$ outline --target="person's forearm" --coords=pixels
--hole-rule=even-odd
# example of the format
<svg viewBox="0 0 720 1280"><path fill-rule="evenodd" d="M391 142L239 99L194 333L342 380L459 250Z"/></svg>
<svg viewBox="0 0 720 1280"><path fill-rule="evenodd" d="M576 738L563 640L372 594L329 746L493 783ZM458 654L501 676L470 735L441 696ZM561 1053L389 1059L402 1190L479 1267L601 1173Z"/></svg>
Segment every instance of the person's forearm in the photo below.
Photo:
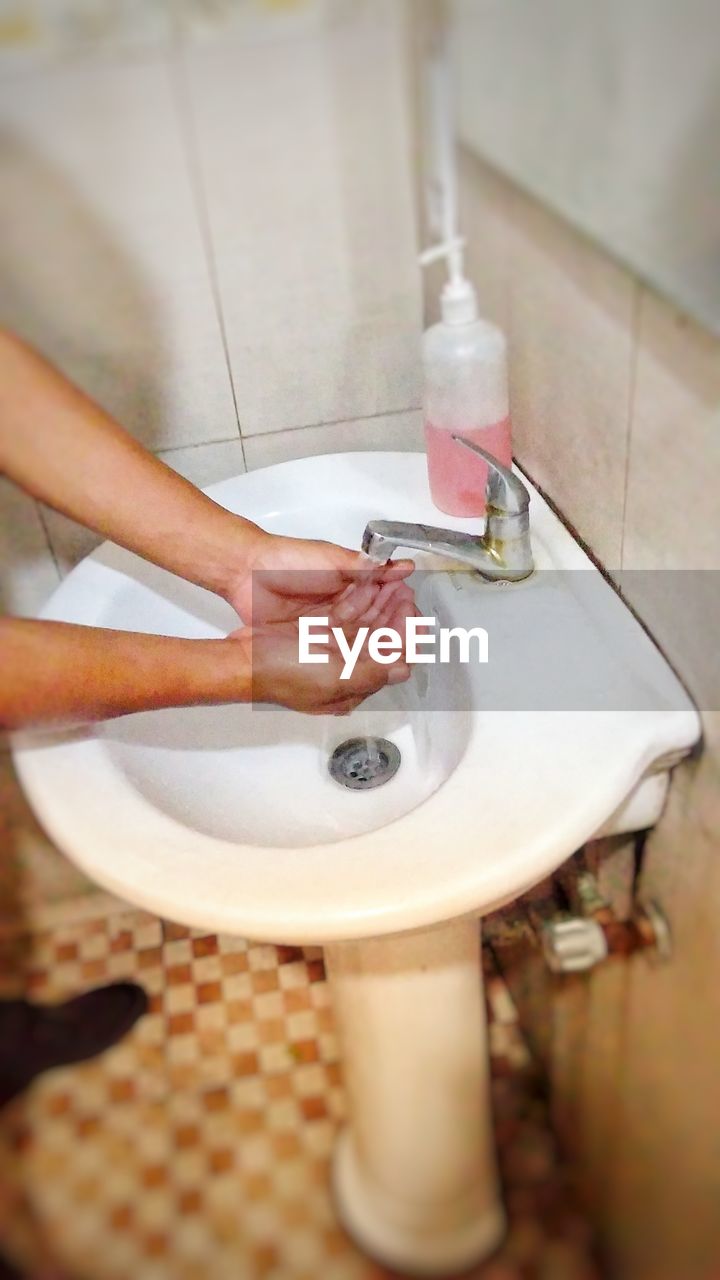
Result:
<svg viewBox="0 0 720 1280"><path fill-rule="evenodd" d="M251 669L249 647L238 641L192 640L93 628L46 621L0 618L0 729L13 730L29 726L61 726L101 720L144 710L187 705L208 705L251 700Z"/></svg>
<svg viewBox="0 0 720 1280"><path fill-rule="evenodd" d="M193 582L224 595L254 543L266 537L254 524L224 510L140 445L106 413L34 351L12 335L0 330L0 470L37 498L104 536Z"/></svg>

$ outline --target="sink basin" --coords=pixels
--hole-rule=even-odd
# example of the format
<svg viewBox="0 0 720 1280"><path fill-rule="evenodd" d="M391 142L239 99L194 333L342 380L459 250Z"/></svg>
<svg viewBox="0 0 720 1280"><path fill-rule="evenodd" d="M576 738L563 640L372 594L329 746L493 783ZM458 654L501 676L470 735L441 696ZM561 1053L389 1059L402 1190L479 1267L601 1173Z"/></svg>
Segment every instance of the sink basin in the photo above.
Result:
<svg viewBox="0 0 720 1280"><path fill-rule="evenodd" d="M303 944L393 933L497 906L540 879L601 828L663 760L687 751L700 734L696 712L682 694L669 711L475 710L467 685L483 669L418 667L411 683L384 691L348 718L308 718L274 707L193 708L134 715L88 731L31 740L17 749L17 765L30 799L57 844L103 885L150 910L198 926ZM367 519L385 516L470 527L473 522L447 520L431 505L422 455L357 453L286 463L211 486L210 496L278 533L330 538L358 546ZM54 594L43 616L86 624L198 637L224 634L237 624L231 609L209 594L145 564L130 553L106 544L75 569ZM452 623L483 621L493 641L492 664L513 645L512 602L528 587L477 586L465 575L432 574L421 590L421 604ZM327 759L340 740L369 732L387 737L401 749L403 765L392 783L364 795L344 790L328 776ZM599 585L600 576L541 498L533 492L531 514L536 563L547 570L586 569ZM625 645L622 668L609 647L599 645L597 659L608 687L618 673L636 684L658 654L605 584L621 624L632 623L634 647ZM568 574L549 573L550 608L557 614Z"/></svg>
<svg viewBox="0 0 720 1280"><path fill-rule="evenodd" d="M30 801L57 844L100 884L152 912L190 925L279 942L324 944L344 1051L352 1122L335 1160L336 1191L343 1219L366 1248L397 1267L442 1274L471 1263L494 1246L502 1228L485 1094L478 918L544 877L591 836L649 826L658 818L672 768L701 735L697 713L655 647L538 493L531 489L530 517L537 574L505 590L454 571L421 575L418 595L423 611L450 625L485 625L491 638L492 688L482 666L418 667L408 684L387 689L346 718L308 718L273 707L190 708L137 715L86 730L16 739L16 766ZM358 547L367 521L388 518L472 529L477 522L446 518L431 505L423 455L357 452L286 463L210 486L213 499L278 533L327 538ZM105 544L67 576L42 613L46 618L189 637L221 636L238 624L230 608L210 595ZM341 740L367 735L387 738L401 750L402 765L391 782L367 793L345 790L329 775L328 758ZM534 702L533 691L555 662L555 691L571 682L575 653L593 677L580 702ZM551 619L548 642L528 648L526 617L538 631ZM520 668L526 685L513 702Z"/></svg>

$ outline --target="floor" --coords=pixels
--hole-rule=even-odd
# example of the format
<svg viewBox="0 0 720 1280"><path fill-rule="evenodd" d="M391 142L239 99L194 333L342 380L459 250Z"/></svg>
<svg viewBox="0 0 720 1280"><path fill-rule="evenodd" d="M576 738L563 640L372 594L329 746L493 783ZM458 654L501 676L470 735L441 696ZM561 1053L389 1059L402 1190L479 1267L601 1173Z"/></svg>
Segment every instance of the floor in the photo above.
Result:
<svg viewBox="0 0 720 1280"><path fill-rule="evenodd" d="M95 1063L56 1072L40 1080L0 1116L0 1239L6 1254L31 1269L60 1265L69 1280L376 1280L391 1276L359 1253L337 1225L328 1192L328 1168L334 1135L345 1114L342 1076L321 953L206 935L149 916L97 891L67 864L40 833L11 780L5 756L0 835L0 995L28 991L39 1001L52 1000L108 980L131 977L142 983L151 997L151 1011L124 1042ZM589 1227L575 1208L549 1128L541 1080L524 1044L510 996L487 948L484 953L491 1044L493 1107L511 1230L497 1256L476 1271L472 1280L599 1280Z"/></svg>

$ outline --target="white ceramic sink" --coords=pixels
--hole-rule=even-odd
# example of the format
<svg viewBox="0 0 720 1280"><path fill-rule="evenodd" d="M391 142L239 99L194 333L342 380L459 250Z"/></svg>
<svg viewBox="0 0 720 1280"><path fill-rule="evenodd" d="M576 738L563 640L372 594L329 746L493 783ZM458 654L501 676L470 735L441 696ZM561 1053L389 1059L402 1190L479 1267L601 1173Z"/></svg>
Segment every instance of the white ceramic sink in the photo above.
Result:
<svg viewBox="0 0 720 1280"><path fill-rule="evenodd" d="M163 915L249 937L316 943L394 932L493 907L540 879L601 828L659 762L687 751L700 734L697 714L680 694L680 711L482 711L471 683L487 681L486 669L418 667L411 683L383 692L348 719L308 718L279 708L194 708L142 714L21 748L16 755L24 785L40 817L61 848L102 884ZM279 533L325 537L357 546L368 518L387 517L472 527L472 522L448 521L431 504L421 455L359 453L295 461L220 483L207 490L216 500ZM95 625L189 636L218 636L237 625L233 612L219 600L107 544L71 573L45 608L43 616ZM529 582L505 589L476 583L466 575L434 575L421 589L422 607L453 624L485 624L491 638L491 666L508 661L508 680L513 680L512 646L528 642L515 618L518 594L543 589L541 573ZM666 704L678 706L676 683L639 627L607 588L619 627L631 626L633 642L617 658L610 638L586 626L582 658L595 643L598 682L607 686L670 681ZM346 792L329 777L326 760L337 741L370 731L387 736L402 750L403 766L389 785L368 793ZM533 493L531 517L537 566L586 569L599 581L599 575L540 497ZM548 610L578 609L558 575L548 575ZM544 664L548 656L530 647L530 661Z"/></svg>
<svg viewBox="0 0 720 1280"><path fill-rule="evenodd" d="M444 1274L492 1248L502 1227L486 1114L477 916L524 891L595 834L650 825L658 817L671 768L700 737L699 717L654 646L538 494L533 491L530 516L537 573L525 583L500 588L458 573L426 574L419 585L420 604L447 625L486 626L497 681L507 680L506 701L487 703L485 667L419 667L408 684L387 689L347 719L308 718L274 707L196 708L135 715L91 730L18 740L15 751L20 777L38 816L61 848L101 885L166 918L258 939L324 944L346 1059L353 1124L336 1163L337 1191L344 1219L365 1246L397 1266ZM358 547L367 520L381 518L472 529L479 522L450 520L432 507L422 455L358 452L286 463L209 487L212 498L277 533L326 538ZM43 612L45 618L200 638L223 634L238 624L231 610L213 597L106 544L70 573ZM573 639L560 660L569 680L575 654L592 670L596 702L582 710L508 708L519 663L530 688L557 658L553 645L529 646L523 619L532 592L536 619L550 618ZM345 790L328 776L327 759L338 741L367 733L387 737L401 749L403 765L388 785L363 794Z"/></svg>

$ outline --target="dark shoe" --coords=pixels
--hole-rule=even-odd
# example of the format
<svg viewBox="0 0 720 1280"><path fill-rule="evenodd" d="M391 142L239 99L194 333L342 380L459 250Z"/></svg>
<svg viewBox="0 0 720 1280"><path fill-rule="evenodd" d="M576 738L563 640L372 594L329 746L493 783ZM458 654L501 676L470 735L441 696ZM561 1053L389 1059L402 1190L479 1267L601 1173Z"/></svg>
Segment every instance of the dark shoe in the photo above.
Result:
<svg viewBox="0 0 720 1280"><path fill-rule="evenodd" d="M0 1107L29 1085L36 1076L52 1068L78 1063L95 1057L122 1039L147 1010L148 1002L145 990L132 982L118 982L87 992L60 1004L49 1006L38 1006L24 1000L0 1001Z"/></svg>
<svg viewBox="0 0 720 1280"><path fill-rule="evenodd" d="M51 1272L46 1269L39 1273L35 1272L30 1276L25 1272L21 1272L2 1255L0 1255L0 1280L69 1280L66 1276L53 1268Z"/></svg>
<svg viewBox="0 0 720 1280"><path fill-rule="evenodd" d="M0 1254L0 1280L24 1280L23 1274L18 1270L4 1257Z"/></svg>

